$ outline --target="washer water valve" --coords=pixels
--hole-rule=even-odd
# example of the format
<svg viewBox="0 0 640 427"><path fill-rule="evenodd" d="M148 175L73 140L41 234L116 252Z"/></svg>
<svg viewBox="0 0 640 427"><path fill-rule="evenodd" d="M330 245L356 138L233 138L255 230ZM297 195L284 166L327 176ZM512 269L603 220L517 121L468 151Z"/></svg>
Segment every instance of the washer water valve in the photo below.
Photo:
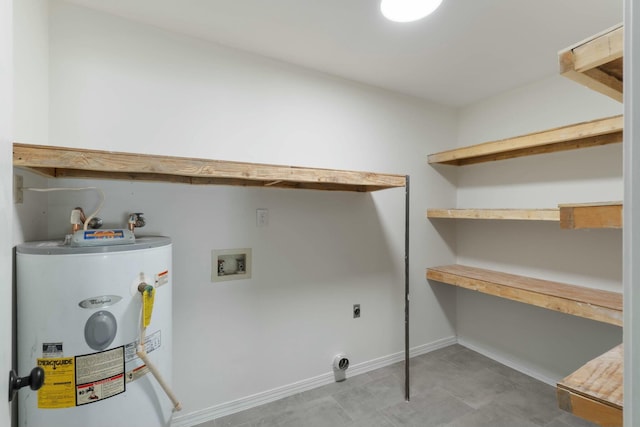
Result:
<svg viewBox="0 0 640 427"><path fill-rule="evenodd" d="M131 213L128 220L128 227L131 232L134 232L135 228L140 228L145 226L146 225L146 221L144 217L143 218L144 213Z"/></svg>

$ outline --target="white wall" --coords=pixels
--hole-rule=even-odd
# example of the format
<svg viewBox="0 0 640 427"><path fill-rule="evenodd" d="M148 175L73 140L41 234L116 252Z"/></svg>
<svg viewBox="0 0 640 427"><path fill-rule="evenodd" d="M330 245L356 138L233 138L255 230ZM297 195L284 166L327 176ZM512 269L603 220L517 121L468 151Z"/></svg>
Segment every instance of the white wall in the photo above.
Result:
<svg viewBox="0 0 640 427"><path fill-rule="evenodd" d="M459 290L457 298L457 327L461 342L529 372L542 379L552 382L568 374L587 361L621 342L621 328L492 297ZM479 221L460 221L457 228L457 251L459 263L602 289L621 291L622 271L622 230L561 231L555 223ZM623 200L621 143L607 146L486 163L458 168L457 207L547 208L562 203ZM462 146L519 135L622 113L620 104L557 75L460 110L458 145Z"/></svg>
<svg viewBox="0 0 640 427"><path fill-rule="evenodd" d="M14 81L13 88L14 130L13 141L24 143L47 144L49 131L48 125L49 113L49 67L49 39L48 34L49 8L48 0L21 0L15 3L13 40L14 48ZM27 197L24 204L12 204L15 221L13 221L13 245L34 239L46 232L46 197L37 198ZM23 177L23 186L28 187L46 186L46 178L16 168L15 173Z"/></svg>
<svg viewBox="0 0 640 427"><path fill-rule="evenodd" d="M3 185L12 185L12 173L10 148L13 141L28 142L44 144L48 143L48 108L49 104L48 71L48 0L22 0L13 2L13 11L0 12L1 17L11 17L11 24L3 22L0 27L11 32L11 37L0 37L0 39L12 43L12 73L11 90L0 90L3 95L3 100L11 104L12 115L11 119L12 133L7 135L7 155L0 156L6 163L1 165ZM13 189L8 187L2 210L7 216L0 219L0 223L9 227L10 233L0 239L4 242L11 242L10 248L22 242L35 239L46 234L46 221L45 216L47 208L46 198L28 198L25 204L13 204ZM12 313L11 322L2 322L3 325L11 326L12 339L2 340L12 345L7 346L7 351L14 358L13 367L19 370L18 374L26 376L32 367L18 367L15 358L15 297L13 293L14 285L6 288L9 293L7 297L0 298L11 310L0 310L8 315ZM17 169L13 172L22 176L24 186L46 186L46 179L29 172ZM13 405L13 425L17 425L17 406ZM6 272L5 277L13 277L11 269ZM6 425L1 420L0 425Z"/></svg>
<svg viewBox="0 0 640 427"><path fill-rule="evenodd" d="M455 335L455 292L447 287L426 285L423 273L427 263L452 263L455 249L454 229L446 225L436 230L423 218L427 206L455 204L455 179L427 167L426 154L445 149L455 140L455 112L418 100L342 80L55 1L51 3L50 38L50 144L57 145L160 154L410 174L412 179L411 240L412 348L437 343ZM122 224L128 211L145 211L149 224L144 233L170 235L174 241L174 386L185 407L182 423L224 413L228 402L330 373L331 358L339 351L347 351L354 366L403 351L404 190L398 189L366 194L79 180L51 180L50 186L100 185L106 192L107 202L101 216L109 223ZM210 282L210 253L211 249L253 247L253 279L216 284ZM49 238L66 233L70 209L79 204L89 211L96 203L94 194L50 194L47 214ZM269 208L269 227L255 228L255 208ZM351 320L351 305L362 303L362 318ZM26 194L41 201L44 195Z"/></svg>
<svg viewBox="0 0 640 427"><path fill-rule="evenodd" d="M0 285L0 343L0 368L4 373L6 381L7 372L12 368L12 339L12 313L11 309L12 295L12 288L10 280L12 267L11 226L13 213L10 208L12 195L11 158L11 142L13 135L13 105L12 101L13 85L13 48L12 44L13 34L13 0L0 0L0 93L4 94L0 98L0 241L2 245L0 249L0 274L3 279ZM0 407L0 425L9 426L11 422L11 407L5 399Z"/></svg>
<svg viewBox="0 0 640 427"><path fill-rule="evenodd" d="M49 106L48 67L49 54L48 49L48 23L49 15L48 0L22 0L15 2L14 15L14 68L16 72L14 84L14 119L16 136L20 142L46 144L48 137L48 110Z"/></svg>

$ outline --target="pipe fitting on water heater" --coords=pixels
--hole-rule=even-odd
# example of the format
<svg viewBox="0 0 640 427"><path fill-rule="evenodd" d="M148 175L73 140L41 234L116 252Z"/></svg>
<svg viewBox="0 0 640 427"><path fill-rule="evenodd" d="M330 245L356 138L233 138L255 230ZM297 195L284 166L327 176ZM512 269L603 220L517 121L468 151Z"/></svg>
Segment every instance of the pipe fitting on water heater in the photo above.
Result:
<svg viewBox="0 0 640 427"><path fill-rule="evenodd" d="M143 218L144 213L130 213L128 220L128 228L133 234L136 228L139 228L143 227L146 225L146 221L144 217Z"/></svg>
<svg viewBox="0 0 640 427"><path fill-rule="evenodd" d="M340 353L334 357L333 364L333 369L336 382L340 382L346 380L346 371L350 364L350 362L346 354Z"/></svg>

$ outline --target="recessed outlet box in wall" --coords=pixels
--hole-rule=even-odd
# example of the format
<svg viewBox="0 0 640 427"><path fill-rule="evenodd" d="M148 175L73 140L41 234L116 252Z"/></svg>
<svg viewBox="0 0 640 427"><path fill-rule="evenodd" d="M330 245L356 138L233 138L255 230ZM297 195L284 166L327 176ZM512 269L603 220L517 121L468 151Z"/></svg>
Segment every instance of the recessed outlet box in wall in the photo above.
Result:
<svg viewBox="0 0 640 427"><path fill-rule="evenodd" d="M245 248L241 249L234 249L212 250L212 266L211 281L216 282L245 279L251 278L251 248Z"/></svg>

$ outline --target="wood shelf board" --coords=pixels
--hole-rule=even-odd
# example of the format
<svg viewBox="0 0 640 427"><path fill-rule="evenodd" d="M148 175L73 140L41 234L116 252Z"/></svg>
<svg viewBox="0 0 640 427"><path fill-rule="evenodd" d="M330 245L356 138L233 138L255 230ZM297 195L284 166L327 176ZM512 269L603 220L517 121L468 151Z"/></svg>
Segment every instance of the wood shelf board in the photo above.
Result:
<svg viewBox="0 0 640 427"><path fill-rule="evenodd" d="M557 398L559 407L564 410L574 415L604 427L623 427L623 410L600 402L576 393L557 387Z"/></svg>
<svg viewBox="0 0 640 427"><path fill-rule="evenodd" d="M618 293L528 277L461 265L448 265L428 268L426 276L428 279L536 306L615 325L622 326L622 295Z"/></svg>
<svg viewBox="0 0 640 427"><path fill-rule="evenodd" d="M611 117L575 124L501 140L484 143L445 151L429 155L427 160L431 164L445 164L458 166L538 154L555 152L623 142L623 119L622 115Z"/></svg>
<svg viewBox="0 0 640 427"><path fill-rule="evenodd" d="M561 74L575 81L621 102L623 98L623 28L621 24L607 30L562 51L558 54Z"/></svg>
<svg viewBox="0 0 640 427"><path fill-rule="evenodd" d="M13 148L13 166L29 169L46 176L53 177L112 179L155 181L192 184L252 186L265 187L311 189L329 191L349 191L366 192L405 186L406 179L405 175L286 166L166 156L140 154L14 143Z"/></svg>
<svg viewBox="0 0 640 427"><path fill-rule="evenodd" d="M622 228L623 214L623 207L622 202L605 202L603 203L571 204L565 204L559 205L560 215L560 226L564 229L583 229L606 228L613 228L617 229Z"/></svg>
<svg viewBox="0 0 640 427"><path fill-rule="evenodd" d="M427 209L427 218L460 219L475 219L498 220L522 220L545 221L560 221L560 216L559 209L550 208L552 209Z"/></svg>
<svg viewBox="0 0 640 427"><path fill-rule="evenodd" d="M536 209L480 209L476 208L458 209L427 209L427 218L433 219L512 220L545 221L560 222L560 229L601 229L605 228L618 229L622 228L622 202L603 202L572 204L559 204L558 208Z"/></svg>
<svg viewBox="0 0 640 427"><path fill-rule="evenodd" d="M559 406L563 409L604 426L622 426L623 396L623 345L621 344L604 354L588 362L576 371L563 379L557 385Z"/></svg>

